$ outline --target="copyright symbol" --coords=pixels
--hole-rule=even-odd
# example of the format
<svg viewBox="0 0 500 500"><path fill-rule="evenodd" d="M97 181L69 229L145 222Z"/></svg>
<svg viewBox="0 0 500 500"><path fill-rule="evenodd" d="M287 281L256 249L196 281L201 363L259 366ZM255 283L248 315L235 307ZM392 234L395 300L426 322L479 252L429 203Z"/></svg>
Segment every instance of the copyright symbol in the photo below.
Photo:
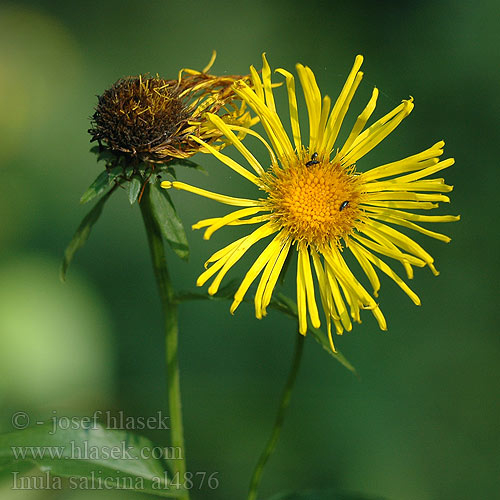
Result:
<svg viewBox="0 0 500 500"><path fill-rule="evenodd" d="M14 413L11 420L13 428L20 430L26 429L29 425L30 423L30 419L29 415L25 412L24 411L21 411Z"/></svg>

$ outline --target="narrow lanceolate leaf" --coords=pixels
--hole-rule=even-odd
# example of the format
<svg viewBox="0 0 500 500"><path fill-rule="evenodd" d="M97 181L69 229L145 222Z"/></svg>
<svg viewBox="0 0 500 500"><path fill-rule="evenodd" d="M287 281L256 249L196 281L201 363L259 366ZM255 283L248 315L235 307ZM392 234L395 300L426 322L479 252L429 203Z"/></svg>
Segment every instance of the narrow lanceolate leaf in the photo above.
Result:
<svg viewBox="0 0 500 500"><path fill-rule="evenodd" d="M108 169L108 185L111 185L118 177L123 175L124 171L123 167L119 166L115 166L115 167Z"/></svg>
<svg viewBox="0 0 500 500"><path fill-rule="evenodd" d="M152 212L158 224L162 231L162 235L167 241L174 252L183 259L187 261L189 254L189 249L187 239L183 225L175 210L174 206L166 190L157 188L153 183L150 187L150 195L149 199L151 204Z"/></svg>
<svg viewBox="0 0 500 500"><path fill-rule="evenodd" d="M80 203L84 204L90 201L101 194L110 186L121 176L123 176L124 172L123 167L119 166L116 166L111 168L107 169L100 173L94 181L80 199Z"/></svg>
<svg viewBox="0 0 500 500"><path fill-rule="evenodd" d="M97 155L97 161L103 161L107 162L115 159L116 157L111 151L106 148L104 148L100 146L93 146L89 151Z"/></svg>
<svg viewBox="0 0 500 500"><path fill-rule="evenodd" d="M106 190L109 185L109 175L107 170L103 170L80 198L80 203L84 204L90 201L101 194Z"/></svg>
<svg viewBox="0 0 500 500"><path fill-rule="evenodd" d="M106 195L101 198L98 202L84 218L80 224L73 237L66 249L61 267L60 274L62 281L65 281L68 268L77 250L79 250L86 242L90 234L92 228L99 218L102 212L104 205L114 190L113 187Z"/></svg>
<svg viewBox="0 0 500 500"><path fill-rule="evenodd" d="M164 468L159 458L151 458L162 456L167 464L177 458L184 450L175 450L170 447L164 448L155 447L148 439L128 432L106 429L91 420L72 421L70 428L59 427L52 422L18 431L0 435L0 475L10 474L10 478L20 484L29 484L30 476L37 476L38 481L45 479L52 485L56 485L55 478L67 478L67 484L70 489L98 489L99 485L112 489L129 489L164 497L177 497L182 492L170 480L170 475ZM37 473L30 473L29 469L40 469ZM28 477L22 478L23 473Z"/></svg>
<svg viewBox="0 0 500 500"><path fill-rule="evenodd" d="M141 179L137 176L134 176L125 186L127 191L128 197L130 204L134 204L137 199L141 189L142 185Z"/></svg>
<svg viewBox="0 0 500 500"><path fill-rule="evenodd" d="M312 327L312 325L308 325L308 330L316 341L323 347L323 349L337 361L354 374L357 375L357 371L354 367L345 357L340 351L334 352L332 350L327 335L320 329ZM281 293L277 293L270 302L270 307L280 311L291 317L298 320L298 313L296 304L293 300Z"/></svg>

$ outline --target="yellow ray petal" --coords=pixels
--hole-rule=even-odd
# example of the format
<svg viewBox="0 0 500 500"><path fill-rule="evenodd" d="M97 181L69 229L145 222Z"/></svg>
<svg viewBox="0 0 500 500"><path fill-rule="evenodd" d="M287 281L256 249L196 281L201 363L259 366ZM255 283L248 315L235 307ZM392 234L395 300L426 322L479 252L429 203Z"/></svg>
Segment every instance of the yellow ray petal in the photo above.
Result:
<svg viewBox="0 0 500 500"><path fill-rule="evenodd" d="M208 289L208 293L212 295L216 293L224 276L229 270L246 252L250 248L257 242L266 237L276 232L275 225L268 223L258 228L245 238L243 240L229 257L222 268L217 275Z"/></svg>
<svg viewBox="0 0 500 500"><path fill-rule="evenodd" d="M280 68L275 71L281 74L286 77L286 82L289 105L290 118L295 147L296 151L300 152L302 145L301 140L301 136L299 120L298 109L295 86L295 79L291 73L283 69Z"/></svg>
<svg viewBox="0 0 500 500"><path fill-rule="evenodd" d="M451 158L440 162L435 165L418 171L414 173L403 176L398 178L398 182L412 182L426 177L451 166L455 163L455 159Z"/></svg>
<svg viewBox="0 0 500 500"><path fill-rule="evenodd" d="M326 275L317 252L312 247L310 249L317 278L318 278L321 302L326 319L328 339L329 339L330 346L333 352L336 352L332 336L331 321L333 320L336 327L337 333L341 334L343 329L339 316L337 315L330 287L327 280Z"/></svg>
<svg viewBox="0 0 500 500"><path fill-rule="evenodd" d="M264 91L261 79L257 71L254 67L255 66L250 66L250 70L252 78L252 82L254 90L259 99L265 100L264 99Z"/></svg>
<svg viewBox="0 0 500 500"><path fill-rule="evenodd" d="M217 222L213 224L205 231L204 235L204 239L208 240L214 232L226 225L242 217L246 217L252 215L259 212L264 209L260 207L252 207L238 210L231 213L223 217Z"/></svg>
<svg viewBox="0 0 500 500"><path fill-rule="evenodd" d="M333 148L337 135L334 130L340 130L341 122L339 123L340 114L346 102L350 102L350 100L354 94L352 90L354 86L359 84L360 78L358 76L359 70L363 62L363 58L361 55L357 55L350 73L344 85L340 94L335 103L327 123L323 143L321 149L329 154Z"/></svg>
<svg viewBox="0 0 500 500"><path fill-rule="evenodd" d="M247 236L245 236L237 240L236 240L230 244L214 253L204 264L206 270L211 262L212 263L224 258L234 251L237 247ZM206 281L206 280L199 284L197 282L197 286L202 286Z"/></svg>
<svg viewBox="0 0 500 500"><path fill-rule="evenodd" d="M440 202L449 203L450 199L449 197L438 193L417 193L405 191L401 192L373 192L364 195L363 202L364 203L368 201L386 201L399 200Z"/></svg>
<svg viewBox="0 0 500 500"><path fill-rule="evenodd" d="M252 136L256 138L265 146L269 153L271 159L271 163L276 164L277 160L274 151L269 144L260 134L249 128L228 124L228 127L232 130L234 130L242 132L246 135L247 134Z"/></svg>
<svg viewBox="0 0 500 500"><path fill-rule="evenodd" d="M173 188L190 192L228 205L246 207L253 207L262 206L262 201L232 197L215 193L199 188L190 185L182 182L176 181L173 182L169 181L164 181L160 184L162 188L167 189Z"/></svg>
<svg viewBox="0 0 500 500"><path fill-rule="evenodd" d="M297 71L304 94L306 105L308 111L310 135L309 146L309 151L317 151L317 146L318 129L321 113L321 93L316 82L314 74L310 68L305 67L301 64L297 64L296 67Z"/></svg>
<svg viewBox="0 0 500 500"><path fill-rule="evenodd" d="M196 286L202 286L217 272L221 269L235 251L248 237L248 235L236 241L220 250L212 255L205 263L205 270L198 278L196 282ZM214 262L209 268L208 264L212 262Z"/></svg>
<svg viewBox="0 0 500 500"><path fill-rule="evenodd" d="M230 226L241 225L254 224L270 220L270 214L267 214L259 216L253 217L248 219L234 220L226 224ZM192 225L192 229L195 230L210 226L219 222L224 217L219 217L215 218L212 218L201 220L196 223Z"/></svg>
<svg viewBox="0 0 500 500"><path fill-rule="evenodd" d="M354 239L366 247L383 255L393 258L402 262L406 261L411 264L420 267L424 267L426 262L423 260L411 254L404 253L389 240L379 233L371 230L371 228L365 225L358 230L376 241L367 240L359 234L351 235Z"/></svg>
<svg viewBox="0 0 500 500"><path fill-rule="evenodd" d="M282 233L281 238L281 246L278 253L271 259L269 261L262 275L255 297L255 303L256 317L259 318L267 314L266 309L270 302L277 281L289 252L291 244L290 238L286 238Z"/></svg>
<svg viewBox="0 0 500 500"><path fill-rule="evenodd" d="M376 239L383 235L388 239L404 250L420 258L428 264L432 264L434 261L433 257L427 252L416 242L407 236L393 228L384 224L376 222L372 220L370 229L372 229Z"/></svg>
<svg viewBox="0 0 500 500"><path fill-rule="evenodd" d="M297 270L296 284L297 292L297 305L298 313L299 329L299 333L306 336L307 330L307 313L306 296L305 283L302 266L297 265Z"/></svg>
<svg viewBox="0 0 500 500"><path fill-rule="evenodd" d="M262 55L263 66L262 67L262 78L264 86L264 91L266 104L274 113L276 110L272 88L271 75L271 70L267 60L264 52Z"/></svg>
<svg viewBox="0 0 500 500"><path fill-rule="evenodd" d="M339 154L339 157L343 157L351 147L356 138L357 138L365 126L368 120L372 114L375 109L378 96L379 93L377 88L374 88L370 99L367 105L363 111L358 117L356 122L351 131Z"/></svg>
<svg viewBox="0 0 500 500"><path fill-rule="evenodd" d="M292 241L288 237L283 243L280 253L276 261L272 267L270 275L265 284L265 288L263 292L262 298L262 302L263 314L266 314L266 310L271 300L272 294L274 290L286 260L289 254L290 249Z"/></svg>
<svg viewBox="0 0 500 500"><path fill-rule="evenodd" d="M307 304L312 326L316 328L320 328L321 324L315 298L314 287L310 264L309 255L307 248L303 242L299 242L299 248L298 265L302 267L302 274L305 285Z"/></svg>
<svg viewBox="0 0 500 500"><path fill-rule="evenodd" d="M347 112L351 102L358 87L363 77L363 72L359 71L356 75L354 81L344 102L338 114L333 126L333 129L327 133L325 133L324 140L325 145L321 147L330 153L334 145L337 138Z"/></svg>
<svg viewBox="0 0 500 500"><path fill-rule="evenodd" d="M190 138L201 145L210 153L221 161L233 170L254 184L259 186L260 182L256 176L247 170L231 158L223 154L218 151L213 147L207 143L195 136L191 134Z"/></svg>
<svg viewBox="0 0 500 500"><path fill-rule="evenodd" d="M316 251L311 247L310 249L311 255L313 259L313 263L319 285L320 294L324 311L328 322L330 317L334 318L338 320L340 319L336 311L334 302L333 302L331 293L325 272L321 263L320 257Z"/></svg>
<svg viewBox="0 0 500 500"><path fill-rule="evenodd" d="M240 152L259 176L264 175L264 170L258 161L253 155L243 144L230 129L219 116L215 115L216 114L207 113L206 116L210 122L214 124L226 137Z"/></svg>
<svg viewBox="0 0 500 500"><path fill-rule="evenodd" d="M292 163L295 157L295 154L285 130L278 115L267 107L262 99L260 99L246 84L242 83L234 88L236 94L250 106L259 117L268 137L272 144L276 153L281 160L286 163Z"/></svg>
<svg viewBox="0 0 500 500"><path fill-rule="evenodd" d="M355 257L368 278L373 289L373 293L375 297L378 297L378 293L380 289L380 281L376 272L368 259L366 259L362 253L357 250L358 247L357 244L350 244L349 249Z"/></svg>
<svg viewBox="0 0 500 500"><path fill-rule="evenodd" d="M335 279L341 286L345 298L351 309L351 316L354 320L359 322L359 310L360 304L364 308L369 308L377 306L371 297L352 274L348 268L336 247L337 246L331 246L323 249L323 255L329 269L334 273Z"/></svg>
<svg viewBox="0 0 500 500"><path fill-rule="evenodd" d="M373 217L383 221L403 226L421 233L444 242L447 243L451 241L451 238L446 235L439 233L431 231L416 224L403 219L398 218L379 215L375 215L371 217Z"/></svg>
<svg viewBox="0 0 500 500"><path fill-rule="evenodd" d="M389 209L374 207L368 207L367 205L366 209L374 213L401 218L418 222L433 222L437 223L442 222L452 222L460 220L460 216L446 215L438 215L434 216L415 214L398 210L393 209Z"/></svg>
<svg viewBox="0 0 500 500"><path fill-rule="evenodd" d="M231 314L234 314L234 312L238 306L243 300L246 293L253 282L270 260L277 257L280 252L282 235L278 234L268 245L258 257L245 276L234 296L234 300L230 309Z"/></svg>
<svg viewBox="0 0 500 500"><path fill-rule="evenodd" d="M397 179L395 180L368 183L363 186L364 191L368 193L386 190L389 191L412 191L416 192L420 191L441 192L450 192L453 190L453 186L444 184L444 179L436 179L416 181L407 183L398 182Z"/></svg>
<svg viewBox="0 0 500 500"><path fill-rule="evenodd" d="M419 298L398 275L383 261L374 255L370 252L359 245L353 243L355 249L359 252L365 257L369 260L394 281L410 298L416 305L420 305L421 303Z"/></svg>
<svg viewBox="0 0 500 500"><path fill-rule="evenodd" d="M353 318L360 323L359 309L358 305L364 309L369 309L377 321L380 329L384 331L387 330L387 323L383 314L378 305L370 294L365 289L352 273L340 252L337 248L332 247L332 252L336 258L345 277L343 279L346 283L345 287L352 294L351 299L352 302L356 301L356 308L351 313Z"/></svg>
<svg viewBox="0 0 500 500"><path fill-rule="evenodd" d="M438 162L437 158L443 154L444 141L440 141L424 151L401 160L380 166L372 169L362 174L364 180L369 181L388 177L415 170L428 166L426 162L434 160L434 164Z"/></svg>
<svg viewBox="0 0 500 500"><path fill-rule="evenodd" d="M366 309L376 309L378 306L372 297L365 289L353 274L349 267L346 263L339 249L335 246L330 246L330 252L325 252L325 258L331 255L337 264L336 269L340 282L345 290L345 296L348 292L350 296L350 302L354 308L353 315L359 323L359 307ZM382 324L380 327L384 329Z"/></svg>
<svg viewBox="0 0 500 500"><path fill-rule="evenodd" d="M362 206L369 206L385 208L394 208L423 210L427 210L437 208L439 205L436 203L429 202L411 201L365 201L359 205Z"/></svg>
<svg viewBox="0 0 500 500"><path fill-rule="evenodd" d="M203 68L202 73L204 73L208 72L211 68L214 62L215 62L216 56L217 54L215 49L214 51L213 49L211 58L208 64Z"/></svg>
<svg viewBox="0 0 500 500"><path fill-rule="evenodd" d="M331 105L331 101L330 97L326 95L323 99L321 110L321 114L319 123L318 127L317 142L316 148L321 149L324 141L327 121L330 110Z"/></svg>
<svg viewBox="0 0 500 500"><path fill-rule="evenodd" d="M359 159L365 155L381 142L386 137L408 116L414 107L412 99L408 100L404 100L401 105L396 108L372 125L361 134L357 138L353 143L352 147L341 160L342 165L350 165L356 163Z"/></svg>
<svg viewBox="0 0 500 500"><path fill-rule="evenodd" d="M352 331L352 325L350 317L348 313L338 285L335 270L331 266L329 262L325 260L325 274L326 274L332 295L342 326L348 331ZM340 333L343 331L340 329Z"/></svg>

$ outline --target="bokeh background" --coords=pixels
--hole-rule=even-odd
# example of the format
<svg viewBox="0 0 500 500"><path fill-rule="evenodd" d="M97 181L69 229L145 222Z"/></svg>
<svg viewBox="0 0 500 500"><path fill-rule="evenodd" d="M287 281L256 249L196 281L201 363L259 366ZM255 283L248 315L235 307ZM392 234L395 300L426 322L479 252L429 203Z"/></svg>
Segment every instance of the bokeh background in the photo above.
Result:
<svg viewBox="0 0 500 500"><path fill-rule="evenodd" d="M447 182L455 186L452 205L440 213L461 213L462 222L438 227L454 238L450 244L419 238L436 259L441 274L437 279L426 270L418 270L412 285L424 301L419 309L391 282L383 279L380 303L389 321L389 331L381 334L367 312L363 323L336 343L361 374L356 379L308 337L301 372L278 449L266 470L261 490L263 499L283 490L327 488L400 500L496 498L500 491L500 339L497 316L499 256L497 143L500 77L498 52L500 7L497 1L346 2L294 1L94 1L1 1L0 7L0 428L10 431L10 415L21 408L39 416L89 414L97 409L122 411L127 415L152 415L165 406L162 321L138 206L130 207L124 193L112 198L85 248L77 254L66 285L58 280L58 268L64 248L87 209L77 201L101 168L89 152L88 122L99 95L119 77L147 72L173 79L181 67L203 68L216 48L215 73L245 73L250 63L260 68L261 52L266 51L272 67L292 68L299 61L312 67L323 91L335 99L357 52L365 55L365 78L347 121L352 124L376 84L381 91L376 117L380 117L409 95L415 96L415 111L381 147L359 162L360 169L408 156L445 138L447 155L456 157L456 166L446 171ZM292 355L295 331L293 322L272 311L266 321L256 321L247 305L231 318L225 301L182 305L180 357L189 471L219 472L220 488L192 493L195 499L235 500L244 497L250 474L268 434ZM207 255L232 237L223 230L206 244L199 233L188 232L192 255L187 265L169 254L177 288L191 289ZM179 178L211 189L244 195L248 186L212 158L200 158L210 175L179 170ZM2 499L143 498L135 493L17 491L0 484ZM186 194L172 194L186 227L209 213L223 213L215 203ZM146 434L160 444L167 444L161 431Z"/></svg>

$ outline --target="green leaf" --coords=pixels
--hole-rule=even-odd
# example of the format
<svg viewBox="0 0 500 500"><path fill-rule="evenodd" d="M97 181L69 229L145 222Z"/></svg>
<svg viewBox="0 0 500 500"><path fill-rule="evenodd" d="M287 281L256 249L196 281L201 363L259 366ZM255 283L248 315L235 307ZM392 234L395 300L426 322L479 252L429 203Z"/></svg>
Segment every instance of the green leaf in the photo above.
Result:
<svg viewBox="0 0 500 500"><path fill-rule="evenodd" d="M125 431L108 430L88 419L72 421L69 430L60 426L55 428L52 422L5 434L0 434L0 473L4 478L8 473L25 472L31 467L36 467L49 478L59 477L68 478L70 488L89 489L89 485L98 485L99 481L115 486L129 485L135 490L164 497L177 497L182 491L170 483L170 474L165 470L161 461L151 457L152 450L159 450L152 442L145 438ZM167 447L164 454L167 462L179 453Z"/></svg>
<svg viewBox="0 0 500 500"><path fill-rule="evenodd" d="M115 160L116 159L116 155L108 149L104 147L97 145L93 146L90 150L91 152L97 155L97 161L103 161L107 162L111 160Z"/></svg>
<svg viewBox="0 0 500 500"><path fill-rule="evenodd" d="M144 178L146 175L146 171L147 173L150 169L151 168L150 165L147 164L143 162L141 163L135 167L135 171L136 171Z"/></svg>
<svg viewBox="0 0 500 500"><path fill-rule="evenodd" d="M141 189L142 185L141 179L137 176L135 176L126 184L126 188L128 196L129 201L131 205L136 201Z"/></svg>
<svg viewBox="0 0 500 500"><path fill-rule="evenodd" d="M189 255L189 249L187 239L183 225L175 210L174 206L166 190L157 187L153 183L150 187L150 195L149 199L151 204L152 213L161 229L163 237L165 238L174 252L182 259L187 260Z"/></svg>
<svg viewBox="0 0 500 500"><path fill-rule="evenodd" d="M104 205L111 195L115 188L112 188L106 195L101 198L98 202L84 218L80 224L68 246L65 251L63 261L61 266L60 275L62 281L65 281L68 268L77 250L79 250L86 242L90 234L92 227L98 220L102 212Z"/></svg>
<svg viewBox="0 0 500 500"><path fill-rule="evenodd" d="M130 165L124 168L124 173L126 178L130 178L132 175L134 171L134 167Z"/></svg>
<svg viewBox="0 0 500 500"><path fill-rule="evenodd" d="M81 197L80 199L80 203L84 204L96 197L106 190L109 184L108 181L108 171L104 169L98 176L89 187Z"/></svg>
<svg viewBox="0 0 500 500"><path fill-rule="evenodd" d="M354 367L345 357L340 351L333 352L330 345L328 337L321 329L315 328L308 324L308 330L312 335L315 340L319 343L328 354L354 374L357 375L357 371ZM273 297L269 306L284 313L293 318L298 320L298 313L296 303L291 299L278 291Z"/></svg>
<svg viewBox="0 0 500 500"><path fill-rule="evenodd" d="M123 167L119 166L117 166L108 170L108 185L111 185L112 182L120 176L123 175L124 171Z"/></svg>
<svg viewBox="0 0 500 500"><path fill-rule="evenodd" d="M380 497L367 496L363 494L349 494L340 492L336 492L333 490L306 490L308 491L282 493L275 495L267 500L384 500Z"/></svg>
<svg viewBox="0 0 500 500"><path fill-rule="evenodd" d="M120 166L115 166L115 167L102 171L82 196L80 199L80 203L84 204L90 201L101 194L121 175L123 175L123 168Z"/></svg>

